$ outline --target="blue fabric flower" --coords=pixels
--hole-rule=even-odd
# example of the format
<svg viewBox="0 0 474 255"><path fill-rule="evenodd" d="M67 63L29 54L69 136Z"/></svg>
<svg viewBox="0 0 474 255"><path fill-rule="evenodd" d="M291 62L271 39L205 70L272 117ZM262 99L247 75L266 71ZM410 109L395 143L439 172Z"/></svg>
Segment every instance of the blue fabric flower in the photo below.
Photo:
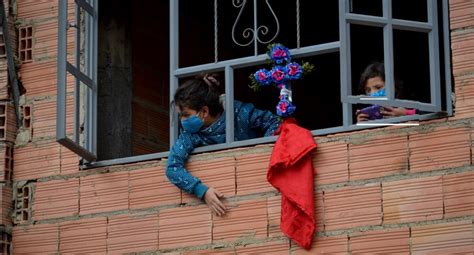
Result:
<svg viewBox="0 0 474 255"><path fill-rule="evenodd" d="M277 65L291 61L291 56L289 51L288 48L280 44L275 44L271 49L269 52L269 56Z"/></svg>
<svg viewBox="0 0 474 255"><path fill-rule="evenodd" d="M274 83L278 84L285 83L285 82L287 79L287 75L284 67L280 66L276 65L278 66L274 66L270 72L271 73L271 77Z"/></svg>
<svg viewBox="0 0 474 255"><path fill-rule="evenodd" d="M272 79L271 72L265 69L261 69L256 72L255 71L254 77L256 81L259 85L266 86L271 84L272 83Z"/></svg>
<svg viewBox="0 0 474 255"><path fill-rule="evenodd" d="M294 62L288 64L284 67L285 73L286 73L289 80L294 80L299 79L301 78L303 73L303 69L298 63Z"/></svg>
<svg viewBox="0 0 474 255"><path fill-rule="evenodd" d="M289 116L292 115L296 108L286 97L283 97L279 102L276 108L277 115L284 118Z"/></svg>

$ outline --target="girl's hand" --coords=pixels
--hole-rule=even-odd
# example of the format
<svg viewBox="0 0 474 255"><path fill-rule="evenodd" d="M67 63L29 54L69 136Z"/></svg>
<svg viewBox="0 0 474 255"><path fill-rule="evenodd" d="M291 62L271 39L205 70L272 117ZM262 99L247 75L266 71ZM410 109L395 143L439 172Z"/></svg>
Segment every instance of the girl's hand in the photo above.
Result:
<svg viewBox="0 0 474 255"><path fill-rule="evenodd" d="M364 121L368 121L369 119L369 115L364 113L361 113L360 110L357 110L356 113L357 118L357 122Z"/></svg>
<svg viewBox="0 0 474 255"><path fill-rule="evenodd" d="M217 216L222 216L226 213L227 207L219 200L225 196L214 188L209 188L206 192L204 196L204 199L206 203L210 209L213 214Z"/></svg>
<svg viewBox="0 0 474 255"><path fill-rule="evenodd" d="M406 109L402 107L393 107L383 106L383 111L381 112L383 116L388 117L392 117L405 116L406 114Z"/></svg>

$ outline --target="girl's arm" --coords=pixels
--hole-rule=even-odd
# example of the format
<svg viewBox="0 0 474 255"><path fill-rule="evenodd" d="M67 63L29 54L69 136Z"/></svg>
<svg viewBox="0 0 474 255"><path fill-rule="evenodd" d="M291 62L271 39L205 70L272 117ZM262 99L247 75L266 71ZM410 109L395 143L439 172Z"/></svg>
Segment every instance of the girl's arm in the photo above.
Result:
<svg viewBox="0 0 474 255"><path fill-rule="evenodd" d="M250 103L249 103L242 106L248 108L249 114L249 119L250 127L253 128L258 128L265 132L264 136L271 136L278 128L281 122L279 117L275 115L271 112L266 110L260 110L254 107L254 105Z"/></svg>
<svg viewBox="0 0 474 255"><path fill-rule="evenodd" d="M196 195L198 198L202 199L208 188L206 185L202 184L200 180L189 173L184 167L185 163L193 149L200 144L199 139L196 135L185 133L179 135L178 139L175 143L170 151L167 163L166 171L166 175L169 181L185 192Z"/></svg>

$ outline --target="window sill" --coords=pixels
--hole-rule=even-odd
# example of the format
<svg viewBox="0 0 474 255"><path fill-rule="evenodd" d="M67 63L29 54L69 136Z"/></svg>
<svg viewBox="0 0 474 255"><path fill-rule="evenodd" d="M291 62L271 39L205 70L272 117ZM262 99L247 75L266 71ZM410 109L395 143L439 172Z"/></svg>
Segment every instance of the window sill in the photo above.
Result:
<svg viewBox="0 0 474 255"><path fill-rule="evenodd" d="M417 120L422 121L446 117L450 116L443 112L438 113L432 113L420 115L415 115L379 120L371 121L371 123L377 123L381 125L367 126L353 125L346 127L338 127L316 130L312 131L313 136L317 136L333 134L343 132L363 130L373 128L379 128L385 126L384 124L398 123L401 122ZM93 168L109 166L115 165L135 163L152 160L157 160L168 157L169 152L162 152L156 153L122 158L99 161L91 163L86 163L81 165L81 169L85 170ZM225 143L201 147L195 149L191 154L196 154L206 152L220 151L223 150L256 145L275 142L278 136L273 136L269 137L265 137L241 141L237 141L230 144Z"/></svg>

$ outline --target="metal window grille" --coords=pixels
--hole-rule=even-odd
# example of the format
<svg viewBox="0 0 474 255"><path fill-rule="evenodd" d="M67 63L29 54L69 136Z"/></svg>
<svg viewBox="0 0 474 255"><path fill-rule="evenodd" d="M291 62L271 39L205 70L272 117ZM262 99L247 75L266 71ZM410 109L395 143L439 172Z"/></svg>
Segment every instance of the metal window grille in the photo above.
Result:
<svg viewBox="0 0 474 255"><path fill-rule="evenodd" d="M75 0L75 18L68 17L68 0L59 0L59 6L58 45L58 72L57 103L57 117L56 138L58 142L76 153L89 162L96 160L97 122L97 60L98 0ZM74 132L71 139L66 132L66 102L70 96L70 92L67 91L67 76L71 74L74 79L73 99L74 101L74 115L73 122ZM67 59L67 35L68 29L75 29L75 40L74 63L70 63ZM80 110L83 103L86 109L82 119ZM82 125L84 126L84 132L82 138L80 130ZM81 42L81 34L84 33L85 38ZM85 94L80 92L85 90Z"/></svg>
<svg viewBox="0 0 474 255"><path fill-rule="evenodd" d="M341 90L341 102L343 106L343 126L311 131L313 135L319 135L367 128L354 125L352 121L352 106L359 103L409 107L431 112L430 114L408 116L372 121L376 122L397 122L417 119L422 120L441 116L442 108L440 70L445 69L445 87L447 114L452 115L451 96L451 83L449 41L448 0L427 0L428 22L422 22L397 19L392 17L392 0L383 0L383 16L373 16L350 13L351 0L339 0L339 15L340 37L338 41L303 47L300 48L299 9L296 13L297 24L297 48L291 50L292 56L299 58L339 52L340 56ZM96 142L95 128L97 115L97 4L97 0L76 0L77 9L83 9L90 17L86 25L85 35L89 37L86 44L85 63L89 63L84 74L66 61L66 30L68 26L66 0L60 0L58 66L58 141L89 161L95 160ZM218 1L214 0L214 62L179 68L179 1L169 0L170 24L170 99L172 99L180 78L187 77L203 72L225 72L226 143L196 148L195 152L210 151L276 141L276 137L266 137L242 141L234 141L234 69L258 65L265 63L267 56L263 54L258 55L257 45L262 42L258 37L258 31L263 28L257 24L257 0L233 0L232 3L237 7L250 3L254 3L254 26L248 30L254 33L249 45L254 43L254 56L219 61L217 48L219 44L217 39L218 33ZM382 102L377 100L361 100L361 96L353 96L351 92L350 37L350 24L379 27L383 28L387 100ZM430 87L430 103L398 99L394 98L395 90L393 80L393 29L413 31L428 34L429 39ZM65 133L65 104L66 70L75 76L77 89L78 80L86 84L89 90L86 112L85 145L79 145L78 128L79 123L75 123L75 141L68 139ZM168 156L165 152L91 163L92 167L133 162L158 158ZM170 117L170 144L174 144L178 136L178 119L175 112ZM441 37L443 41L444 53L444 66L441 66L439 57L440 47L437 40ZM443 35L438 29L438 18L443 18ZM79 49L76 43L76 66L79 66ZM77 24L76 42L80 41L80 31ZM438 17L438 2L442 7L442 17ZM265 0L267 5L271 8L269 0ZM79 114L76 106L76 121ZM301 6L297 0L296 7Z"/></svg>

